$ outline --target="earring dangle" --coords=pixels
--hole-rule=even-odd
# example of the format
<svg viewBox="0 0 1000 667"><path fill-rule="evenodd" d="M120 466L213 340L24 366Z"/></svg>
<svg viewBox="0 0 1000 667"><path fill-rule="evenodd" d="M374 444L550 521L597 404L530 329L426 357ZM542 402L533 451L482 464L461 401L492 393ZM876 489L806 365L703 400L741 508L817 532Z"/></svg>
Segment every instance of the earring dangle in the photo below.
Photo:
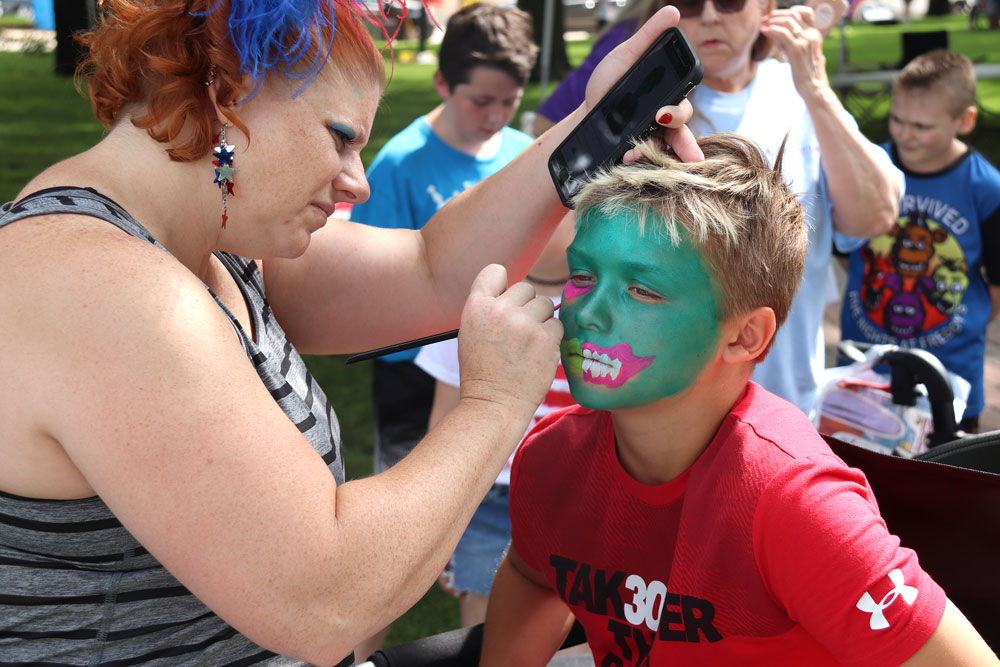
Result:
<svg viewBox="0 0 1000 667"><path fill-rule="evenodd" d="M218 184L222 197L222 228L225 229L228 217L227 212L227 202L228 196L234 196L234 173L238 170L233 165L233 161L235 146L227 143L226 134L226 125L223 124L219 133L215 138L218 143L213 152L215 171L214 183Z"/></svg>

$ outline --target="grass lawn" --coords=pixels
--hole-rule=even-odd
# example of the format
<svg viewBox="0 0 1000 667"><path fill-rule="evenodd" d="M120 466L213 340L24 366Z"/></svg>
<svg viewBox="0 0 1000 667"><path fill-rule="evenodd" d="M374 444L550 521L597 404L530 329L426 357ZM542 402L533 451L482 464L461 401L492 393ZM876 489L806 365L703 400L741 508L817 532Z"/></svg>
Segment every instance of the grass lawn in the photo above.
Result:
<svg viewBox="0 0 1000 667"><path fill-rule="evenodd" d="M38 53L0 53L0 172L0 203L12 199L26 181L45 166L83 149L100 138L103 130L92 118L89 103L76 92L71 80L53 75L54 55ZM342 425L346 466L349 479L370 473L372 445L369 367L365 364L346 366L340 357L311 357L306 360L334 403ZM875 69L900 59L900 33L904 30L948 30L951 47L969 55L975 61L1000 61L996 33L967 31L965 16L915 21L906 26L849 25L846 29L848 63L855 69ZM416 43L402 40L396 44L397 61L387 93L377 113L372 140L362 155L366 165L388 138L439 102L431 84L434 66L409 63ZM458 627L457 603L434 586L424 599L395 625L388 641L392 644ZM968 140L996 164L1000 162L1000 80L980 82L980 101L984 108L977 130ZM861 126L872 140L884 140L888 96L874 97L873 120ZM830 71L837 70L840 49L838 28L824 45ZM569 42L570 61L577 64L588 52L589 42ZM526 89L522 109L535 109L541 96L537 84ZM872 96L850 96L846 106L854 111L873 102ZM135 169L135 165L122 165L122 169Z"/></svg>

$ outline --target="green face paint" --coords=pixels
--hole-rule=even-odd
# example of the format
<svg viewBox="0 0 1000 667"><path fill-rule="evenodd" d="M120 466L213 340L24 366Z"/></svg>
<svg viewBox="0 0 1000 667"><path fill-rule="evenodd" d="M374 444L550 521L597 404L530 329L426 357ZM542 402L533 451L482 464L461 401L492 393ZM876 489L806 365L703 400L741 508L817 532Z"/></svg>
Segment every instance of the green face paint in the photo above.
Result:
<svg viewBox="0 0 1000 667"><path fill-rule="evenodd" d="M677 247L651 230L641 237L635 214L626 210L610 217L592 210L585 216L568 251L571 280L564 291L560 318L565 329L561 348L562 360L574 399L582 405L595 409L616 409L643 406L688 389L716 352L720 337L720 299L716 284L700 255L684 238Z"/></svg>

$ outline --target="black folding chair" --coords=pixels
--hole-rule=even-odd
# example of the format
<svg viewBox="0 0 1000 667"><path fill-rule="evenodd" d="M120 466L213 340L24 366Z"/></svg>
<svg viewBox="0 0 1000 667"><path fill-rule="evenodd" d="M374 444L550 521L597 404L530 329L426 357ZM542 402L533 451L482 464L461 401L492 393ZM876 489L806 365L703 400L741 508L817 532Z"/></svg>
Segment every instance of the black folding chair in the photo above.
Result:
<svg viewBox="0 0 1000 667"><path fill-rule="evenodd" d="M944 444L938 445L915 457L920 460L938 463L990 473L1000 474L1000 447L996 444L1000 438L1000 431L993 431L987 433L963 437Z"/></svg>
<svg viewBox="0 0 1000 667"><path fill-rule="evenodd" d="M950 598L972 623L995 652L1000 652L1000 494L1000 430L940 445L913 459L882 454L826 436L827 443L847 464L863 471L871 486L888 529L901 539L902 545L916 551L922 567L940 584Z"/></svg>

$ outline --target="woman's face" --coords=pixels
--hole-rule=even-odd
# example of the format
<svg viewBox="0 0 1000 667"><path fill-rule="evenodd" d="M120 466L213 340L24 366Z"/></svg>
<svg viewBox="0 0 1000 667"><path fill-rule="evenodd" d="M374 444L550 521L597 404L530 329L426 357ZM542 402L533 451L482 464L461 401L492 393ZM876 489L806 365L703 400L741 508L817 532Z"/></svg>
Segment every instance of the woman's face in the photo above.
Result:
<svg viewBox="0 0 1000 667"><path fill-rule="evenodd" d="M233 165L237 170L234 176L234 195L229 200L229 220L222 238L225 245L236 244L241 254L256 257L296 257L306 250L312 233L323 227L339 201L358 205L368 199L369 189L359 153L368 140L380 95L380 87L373 83L361 85L335 73L323 73L296 97L291 98L301 82L272 78L257 95L238 110L250 133L250 142L234 127L228 128L228 142L236 146Z"/></svg>
<svg viewBox="0 0 1000 667"><path fill-rule="evenodd" d="M751 50L759 34L760 21L765 12L766 0L746 0L742 8L735 12L720 12L714 0L705 0L700 14L687 18L680 18L679 26L690 40L704 65L706 79L724 79L737 78L751 68ZM697 11L697 0L687 0Z"/></svg>

